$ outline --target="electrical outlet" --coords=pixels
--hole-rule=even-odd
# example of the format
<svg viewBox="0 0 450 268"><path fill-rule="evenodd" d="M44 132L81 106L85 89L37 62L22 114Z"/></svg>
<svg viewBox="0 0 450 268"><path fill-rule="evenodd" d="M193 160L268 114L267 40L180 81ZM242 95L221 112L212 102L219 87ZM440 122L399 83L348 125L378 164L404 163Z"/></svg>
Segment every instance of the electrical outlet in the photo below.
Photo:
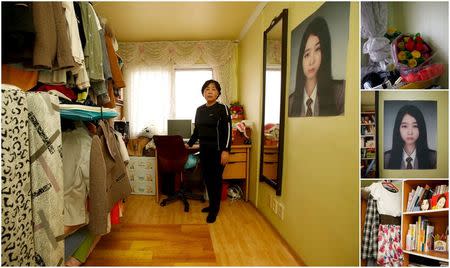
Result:
<svg viewBox="0 0 450 268"><path fill-rule="evenodd" d="M272 199L273 201L272 211L276 214L278 206L278 202L274 196L273 197Z"/></svg>
<svg viewBox="0 0 450 268"><path fill-rule="evenodd" d="M282 205L279 201L278 204L277 213L276 213L281 220L285 219L284 218L284 205Z"/></svg>
<svg viewBox="0 0 450 268"><path fill-rule="evenodd" d="M274 197L270 196L270 205L269 206L272 211L274 211L274 209L276 206Z"/></svg>

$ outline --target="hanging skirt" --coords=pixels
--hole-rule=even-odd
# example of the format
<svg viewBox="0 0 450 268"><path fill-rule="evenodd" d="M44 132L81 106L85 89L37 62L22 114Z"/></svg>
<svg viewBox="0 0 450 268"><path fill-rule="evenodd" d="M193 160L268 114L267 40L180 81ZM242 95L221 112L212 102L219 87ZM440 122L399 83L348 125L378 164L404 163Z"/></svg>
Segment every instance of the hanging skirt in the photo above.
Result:
<svg viewBox="0 0 450 268"><path fill-rule="evenodd" d="M401 233L401 229L399 225L384 224L380 224L379 228L378 237L378 247L377 264L381 266L403 266L403 252L401 248L401 241L400 237Z"/></svg>

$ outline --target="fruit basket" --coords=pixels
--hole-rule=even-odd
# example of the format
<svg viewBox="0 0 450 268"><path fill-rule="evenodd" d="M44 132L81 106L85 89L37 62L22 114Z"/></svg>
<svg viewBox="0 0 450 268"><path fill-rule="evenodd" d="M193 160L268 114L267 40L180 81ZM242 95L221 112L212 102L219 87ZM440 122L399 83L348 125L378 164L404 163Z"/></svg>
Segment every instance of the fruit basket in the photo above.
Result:
<svg viewBox="0 0 450 268"><path fill-rule="evenodd" d="M432 59L436 54L432 49L422 38L419 33L415 35L405 34L400 35L392 42L391 47L392 57L395 61L396 67L404 81L411 83L422 81L429 81L439 77L443 72L444 67L443 64L432 64Z"/></svg>

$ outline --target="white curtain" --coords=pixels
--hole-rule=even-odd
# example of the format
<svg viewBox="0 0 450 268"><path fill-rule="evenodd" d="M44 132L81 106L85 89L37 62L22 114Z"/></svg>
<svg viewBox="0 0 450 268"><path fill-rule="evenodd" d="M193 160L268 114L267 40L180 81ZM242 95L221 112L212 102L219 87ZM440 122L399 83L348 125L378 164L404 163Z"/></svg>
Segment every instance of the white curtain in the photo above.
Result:
<svg viewBox="0 0 450 268"><path fill-rule="evenodd" d="M213 71L213 78L221 84L222 92L220 101L227 104L237 99L237 43L232 41L164 41L160 42L127 42L119 43L119 53L124 63L124 74L127 87L124 91L124 109L126 117L130 124L130 135L135 138L144 127L150 126L156 133L164 133L166 129L165 123L169 115L173 101L170 95L172 91L174 70L176 66L193 67L199 64L209 66Z"/></svg>

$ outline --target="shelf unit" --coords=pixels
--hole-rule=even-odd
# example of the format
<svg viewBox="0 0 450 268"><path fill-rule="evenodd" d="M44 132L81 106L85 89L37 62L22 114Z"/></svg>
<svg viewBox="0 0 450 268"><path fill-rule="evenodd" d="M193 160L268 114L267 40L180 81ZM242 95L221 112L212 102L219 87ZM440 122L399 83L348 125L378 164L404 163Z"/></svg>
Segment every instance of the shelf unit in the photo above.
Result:
<svg viewBox="0 0 450 268"><path fill-rule="evenodd" d="M439 185L448 185L448 179L444 179L442 180L405 180L403 183L402 226L402 247L404 255L404 266L408 266L410 264L409 260L411 256L417 256L425 259L426 260L431 260L449 262L449 257L448 252L438 252L436 251L422 252L406 250L406 237L408 232L409 224L414 224L417 220L419 216L426 217L434 227L434 234L444 234L448 226L449 209L448 208L432 210L407 212L408 198L409 193L418 186L424 186L427 184L432 188L433 188Z"/></svg>
<svg viewBox="0 0 450 268"><path fill-rule="evenodd" d="M360 151L361 163L361 178L374 178L377 176L376 167L376 130L375 111L362 111L360 119L360 131L361 147Z"/></svg>

